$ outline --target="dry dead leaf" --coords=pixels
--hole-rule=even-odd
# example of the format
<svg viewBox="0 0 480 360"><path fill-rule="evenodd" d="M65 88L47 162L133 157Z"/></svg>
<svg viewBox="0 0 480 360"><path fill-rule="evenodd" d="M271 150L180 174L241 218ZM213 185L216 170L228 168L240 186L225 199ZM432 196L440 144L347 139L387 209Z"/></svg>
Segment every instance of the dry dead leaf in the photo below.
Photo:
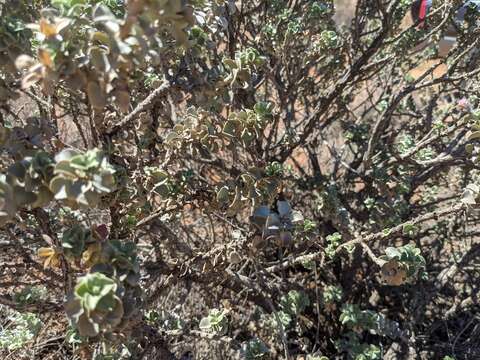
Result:
<svg viewBox="0 0 480 360"><path fill-rule="evenodd" d="M43 65L48 68L53 68L54 63L50 55L47 50L43 49L39 49L38 52L38 56L41 63Z"/></svg>
<svg viewBox="0 0 480 360"><path fill-rule="evenodd" d="M381 271L383 280L389 285L395 286L399 286L405 283L407 279L407 274L405 268L396 260L390 260L383 265Z"/></svg>
<svg viewBox="0 0 480 360"><path fill-rule="evenodd" d="M49 23L45 18L42 18L40 21L40 32L47 37L49 37L56 36L58 32L57 31L57 27L53 24Z"/></svg>
<svg viewBox="0 0 480 360"><path fill-rule="evenodd" d="M50 267L55 268L59 268L61 264L60 255L60 253L56 251L57 250L51 247L41 247L40 249L39 247L37 254L40 258L44 258L44 268L46 269Z"/></svg>

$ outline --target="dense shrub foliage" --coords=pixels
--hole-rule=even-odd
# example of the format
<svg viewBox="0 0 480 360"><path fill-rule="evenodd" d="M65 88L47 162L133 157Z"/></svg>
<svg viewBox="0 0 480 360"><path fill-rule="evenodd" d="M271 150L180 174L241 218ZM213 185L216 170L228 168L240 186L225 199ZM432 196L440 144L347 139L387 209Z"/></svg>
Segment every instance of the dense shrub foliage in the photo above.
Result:
<svg viewBox="0 0 480 360"><path fill-rule="evenodd" d="M472 359L480 358L480 322L477 314L478 261L480 118L480 9L474 1L433 1L424 20L411 16L412 0L361 0L345 4L331 0L68 0L34 1L0 0L0 230L2 271L0 279L0 352L21 358L102 359ZM353 12L348 22L339 22L341 12ZM456 39L445 52L446 37L453 33ZM466 13L460 22L459 8Z"/></svg>

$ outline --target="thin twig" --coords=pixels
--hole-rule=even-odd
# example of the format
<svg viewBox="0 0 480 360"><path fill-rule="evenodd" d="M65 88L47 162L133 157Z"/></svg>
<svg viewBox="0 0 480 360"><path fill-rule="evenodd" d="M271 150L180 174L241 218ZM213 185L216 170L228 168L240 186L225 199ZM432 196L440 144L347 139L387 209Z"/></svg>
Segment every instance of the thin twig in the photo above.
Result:
<svg viewBox="0 0 480 360"><path fill-rule="evenodd" d="M111 136L113 135L122 129L132 126L133 122L139 114L151 107L158 98L166 95L173 85L166 81L156 89L141 102L135 109L119 122L106 132L107 135Z"/></svg>

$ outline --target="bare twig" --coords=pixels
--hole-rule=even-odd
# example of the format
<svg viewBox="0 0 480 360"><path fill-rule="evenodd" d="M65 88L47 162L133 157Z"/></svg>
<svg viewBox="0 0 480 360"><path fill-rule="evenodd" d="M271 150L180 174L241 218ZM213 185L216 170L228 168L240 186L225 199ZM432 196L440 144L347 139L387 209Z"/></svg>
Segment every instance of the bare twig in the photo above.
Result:
<svg viewBox="0 0 480 360"><path fill-rule="evenodd" d="M143 100L135 109L119 122L106 132L107 135L111 136L124 128L128 128L132 126L133 122L139 114L145 111L152 106L159 97L166 96L168 92L172 89L172 84L166 81L156 89Z"/></svg>

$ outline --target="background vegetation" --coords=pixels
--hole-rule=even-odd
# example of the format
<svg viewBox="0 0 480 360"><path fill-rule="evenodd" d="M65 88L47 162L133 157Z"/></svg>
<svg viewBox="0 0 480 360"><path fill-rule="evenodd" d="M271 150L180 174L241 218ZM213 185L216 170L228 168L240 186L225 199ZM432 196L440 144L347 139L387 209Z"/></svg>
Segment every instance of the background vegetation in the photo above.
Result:
<svg viewBox="0 0 480 360"><path fill-rule="evenodd" d="M410 18L411 0L362 0L352 3L310 0L128 0L74 0L28 1L0 0L0 235L0 353L7 359L356 359L480 359L480 320L478 316L479 215L476 210L480 195L478 158L480 153L479 60L480 27L478 10L471 5L463 23L454 22L461 0L435 1L423 27ZM454 25L457 43L439 57L440 42Z"/></svg>

